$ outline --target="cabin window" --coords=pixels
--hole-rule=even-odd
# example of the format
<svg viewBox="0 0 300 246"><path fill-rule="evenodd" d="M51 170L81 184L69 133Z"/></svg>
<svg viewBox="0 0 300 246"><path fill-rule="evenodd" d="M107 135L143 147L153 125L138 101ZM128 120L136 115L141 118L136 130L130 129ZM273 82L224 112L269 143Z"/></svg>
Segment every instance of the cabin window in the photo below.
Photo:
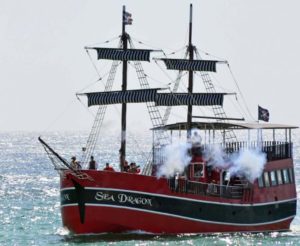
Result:
<svg viewBox="0 0 300 246"><path fill-rule="evenodd" d="M197 178L204 177L204 168L203 164L195 164L193 165L194 167L194 177Z"/></svg>
<svg viewBox="0 0 300 246"><path fill-rule="evenodd" d="M277 144L275 146L275 154L276 156L280 156L281 152L281 146Z"/></svg>
<svg viewBox="0 0 300 246"><path fill-rule="evenodd" d="M277 174L277 178L278 184L283 184L282 175L282 174L281 170L277 170L276 172Z"/></svg>
<svg viewBox="0 0 300 246"><path fill-rule="evenodd" d="M294 177L293 168L289 168L288 171L289 169L289 175L291 183L294 183Z"/></svg>
<svg viewBox="0 0 300 246"><path fill-rule="evenodd" d="M270 187L269 175L268 172L264 172L264 183L266 187Z"/></svg>
<svg viewBox="0 0 300 246"><path fill-rule="evenodd" d="M283 179L285 184L290 183L288 172L288 170L287 169L283 169Z"/></svg>
<svg viewBox="0 0 300 246"><path fill-rule="evenodd" d="M271 171L270 174L271 185L274 186L278 185L277 184L276 176L275 175L275 171Z"/></svg>
<svg viewBox="0 0 300 246"><path fill-rule="evenodd" d="M260 187L264 187L263 178L261 175L258 179L258 186Z"/></svg>

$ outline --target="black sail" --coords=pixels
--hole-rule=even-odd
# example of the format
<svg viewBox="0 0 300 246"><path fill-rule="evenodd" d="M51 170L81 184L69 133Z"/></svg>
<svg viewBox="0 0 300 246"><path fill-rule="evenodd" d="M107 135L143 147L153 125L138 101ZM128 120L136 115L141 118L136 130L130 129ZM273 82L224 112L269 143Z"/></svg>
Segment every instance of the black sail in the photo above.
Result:
<svg viewBox="0 0 300 246"><path fill-rule="evenodd" d="M99 105L117 104L124 103L140 103L151 102L155 101L157 89L143 89L141 90L134 90L120 91L102 92L86 93L86 94L88 98L88 106Z"/></svg>
<svg viewBox="0 0 300 246"><path fill-rule="evenodd" d="M210 60L196 60L178 59L160 59L163 60L168 70L180 70L197 71L201 71L216 72L216 63L220 61Z"/></svg>
<svg viewBox="0 0 300 246"><path fill-rule="evenodd" d="M118 60L125 61L150 61L150 52L154 50L140 49L126 49L126 50L119 48L92 48L97 51L98 59Z"/></svg>
<svg viewBox="0 0 300 246"><path fill-rule="evenodd" d="M158 93L155 101L156 105L161 106L172 106L189 105L204 106L223 105L223 103L224 93L194 93L192 94L188 93Z"/></svg>
<svg viewBox="0 0 300 246"><path fill-rule="evenodd" d="M96 92L86 93L88 100L88 106L99 105L104 105L126 103L136 103L155 102L157 106L172 106L189 105L204 106L223 105L223 101L225 93L192 93L194 94L186 93L158 93L158 88L153 89L148 89L134 90L120 91L100 92Z"/></svg>

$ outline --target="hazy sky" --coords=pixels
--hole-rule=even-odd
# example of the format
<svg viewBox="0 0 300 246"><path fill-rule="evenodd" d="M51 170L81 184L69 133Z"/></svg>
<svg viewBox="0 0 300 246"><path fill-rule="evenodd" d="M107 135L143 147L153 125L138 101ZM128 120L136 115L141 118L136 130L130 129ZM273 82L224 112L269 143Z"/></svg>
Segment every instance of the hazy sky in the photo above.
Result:
<svg viewBox="0 0 300 246"><path fill-rule="evenodd" d="M90 113L77 99L75 94L96 81L98 76L83 47L89 45L102 42L119 35L121 30L121 13L123 3L133 16L133 26L127 26L127 30L135 40L139 40L151 46L138 46L148 48L155 47L165 49L166 53L183 48L187 41L189 2L194 4L194 25L193 42L199 49L228 60L253 117L257 117L257 104L270 110L271 122L300 125L299 101L300 75L300 37L299 30L300 16L299 12L300 4L299 0L201 0L193 1L175 0L129 1L77 0L28 0L24 1L10 0L0 0L0 131L13 130L89 130L93 119ZM170 78L174 79L176 74L172 72L167 76L152 62L156 69L148 71L149 63L145 68L147 74L151 74L153 80L149 80L155 87L159 86L158 81L163 81L161 85L170 83ZM129 124L140 126L146 117L144 108L139 105L129 109ZM110 115L105 123L119 129L119 106L111 108L115 115ZM101 63L99 69L102 76L108 71L109 67ZM135 87L134 76L130 76L130 88ZM239 113L228 112L229 116L241 117ZM99 82L93 86L103 89L103 85ZM120 78L116 83L116 88L120 88ZM116 46L116 41L106 46ZM91 53L95 62L95 54Z"/></svg>

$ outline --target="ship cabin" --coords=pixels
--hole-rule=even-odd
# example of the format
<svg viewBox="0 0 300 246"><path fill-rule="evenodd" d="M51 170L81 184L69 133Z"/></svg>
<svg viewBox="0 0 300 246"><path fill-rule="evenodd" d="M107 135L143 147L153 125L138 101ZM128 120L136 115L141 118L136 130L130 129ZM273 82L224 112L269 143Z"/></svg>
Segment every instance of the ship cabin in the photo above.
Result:
<svg viewBox="0 0 300 246"><path fill-rule="evenodd" d="M293 197L294 192L294 170L292 156L292 129L299 128L295 126L265 123L244 123L204 122L192 122L192 131L201 136L200 141L194 141L187 138L187 122L171 124L162 127L152 128L153 132L166 130L170 132L172 142L185 138L187 142L191 143L187 153L190 157L190 161L186 167L184 172L176 175L168 179L170 189L175 192L187 193L210 196L216 196L224 198L239 199L248 202L259 199L259 197L255 197L255 190L257 194L262 193L267 200L278 200L278 196L284 199L283 195L278 193L284 193L289 197ZM232 175L229 171L233 156L246 149L251 150L255 150L261 154L264 160L263 169L260 176L252 180L243 175L237 174ZM164 147L153 144L153 159L156 166L154 173L166 160L164 153ZM218 154L222 154L223 163L217 167L211 164L207 154L212 146L219 146ZM229 139L225 133L234 130L233 137ZM272 197L269 199L264 191L268 191L268 189L272 191Z"/></svg>

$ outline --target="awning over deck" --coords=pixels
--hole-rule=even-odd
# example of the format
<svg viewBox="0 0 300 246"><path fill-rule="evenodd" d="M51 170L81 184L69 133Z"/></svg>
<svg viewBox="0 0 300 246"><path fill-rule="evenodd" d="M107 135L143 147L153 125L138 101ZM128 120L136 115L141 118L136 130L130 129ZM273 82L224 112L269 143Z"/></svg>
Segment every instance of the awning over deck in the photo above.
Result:
<svg viewBox="0 0 300 246"><path fill-rule="evenodd" d="M298 128L298 126L286 125L282 124L260 123L252 122L233 123L217 122L192 122L192 128L203 130L216 130L229 129L233 130L250 129L294 129ZM178 123L170 124L160 127L152 128L152 130L187 130L187 123L185 122L182 122Z"/></svg>

